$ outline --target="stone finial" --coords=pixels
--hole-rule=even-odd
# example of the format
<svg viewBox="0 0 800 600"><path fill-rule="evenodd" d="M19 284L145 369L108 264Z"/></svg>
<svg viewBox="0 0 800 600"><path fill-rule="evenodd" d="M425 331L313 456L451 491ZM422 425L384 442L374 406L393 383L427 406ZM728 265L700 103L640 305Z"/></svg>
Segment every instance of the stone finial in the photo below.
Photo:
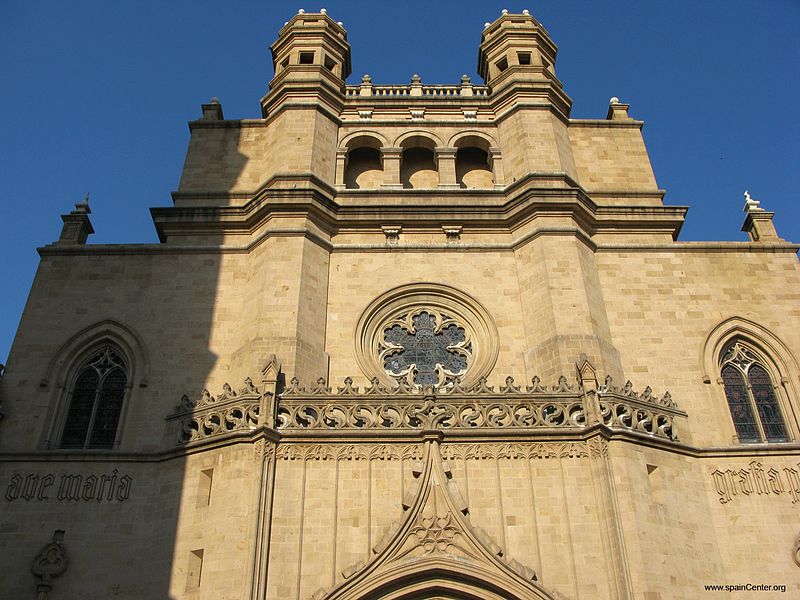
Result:
<svg viewBox="0 0 800 600"><path fill-rule="evenodd" d="M461 81L462 85L471 83L471 79L470 78L467 74L463 74L461 77Z"/></svg>
<svg viewBox="0 0 800 600"><path fill-rule="evenodd" d="M779 241L782 239L778 235L772 220L775 212L770 212L760 207L760 202L750 196L749 191L744 191L745 203L743 210L746 214L745 220L742 226L741 230L747 233L752 242L760 242Z"/></svg>
<svg viewBox="0 0 800 600"><path fill-rule="evenodd" d="M629 120L630 118L628 114L629 104L621 103L618 97L612 97L609 101L609 106L606 119L611 120Z"/></svg>
<svg viewBox="0 0 800 600"><path fill-rule="evenodd" d="M370 84L372 81L371 76L368 74L364 74L361 80L363 84Z"/></svg>
<svg viewBox="0 0 800 600"><path fill-rule="evenodd" d="M82 201L75 204L75 210L61 216L63 223L62 229L57 244L85 244L88 236L94 232L89 216L91 212L89 205L89 195L87 193Z"/></svg>
<svg viewBox="0 0 800 600"><path fill-rule="evenodd" d="M527 9L523 9L522 14L526 16L530 16L530 11Z"/></svg>
<svg viewBox="0 0 800 600"><path fill-rule="evenodd" d="M760 201L755 199L751 197L748 190L744 190L745 203L743 211L747 213L755 211L763 211L764 209L760 207Z"/></svg>
<svg viewBox="0 0 800 600"><path fill-rule="evenodd" d="M303 15L301 14L305 14L305 10L303 9L299 9L298 12L298 14Z"/></svg>
<svg viewBox="0 0 800 600"><path fill-rule="evenodd" d="M412 75L410 89L410 96L423 96L421 77L416 73Z"/></svg>
<svg viewBox="0 0 800 600"><path fill-rule="evenodd" d="M502 9L501 11L501 15L505 15L509 14L509 13L508 9Z"/></svg>
<svg viewBox="0 0 800 600"><path fill-rule="evenodd" d="M485 22L484 25L484 29L488 28L489 26L490 28L491 23L489 22Z"/></svg>
<svg viewBox="0 0 800 600"><path fill-rule="evenodd" d="M325 8L321 8L320 11L321 14L326 15L327 15L327 9Z"/></svg>

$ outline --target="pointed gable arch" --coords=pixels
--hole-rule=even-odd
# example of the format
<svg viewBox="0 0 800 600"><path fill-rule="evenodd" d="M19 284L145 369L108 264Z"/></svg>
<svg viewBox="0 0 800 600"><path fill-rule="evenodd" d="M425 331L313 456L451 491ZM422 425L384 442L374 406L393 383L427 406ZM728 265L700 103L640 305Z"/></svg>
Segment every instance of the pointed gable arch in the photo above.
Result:
<svg viewBox="0 0 800 600"><path fill-rule="evenodd" d="M517 561L504 556L503 551L484 531L471 525L468 508L440 454L439 443L434 435L425 441L425 458L414 466L415 481L403 501L404 515L402 521L394 523L384 537L373 549L375 556L366 564L360 563L345 572L345 580L330 591L321 591L313 597L328 600L409 600L433 593L450 600L552 600L553 596L540 585L534 572Z"/></svg>

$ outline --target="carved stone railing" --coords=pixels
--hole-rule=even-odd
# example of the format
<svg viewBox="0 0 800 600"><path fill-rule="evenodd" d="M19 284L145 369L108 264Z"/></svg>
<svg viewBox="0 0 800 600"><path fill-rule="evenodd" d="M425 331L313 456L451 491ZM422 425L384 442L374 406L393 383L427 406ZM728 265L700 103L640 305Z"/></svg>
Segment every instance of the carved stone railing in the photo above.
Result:
<svg viewBox="0 0 800 600"><path fill-rule="evenodd" d="M634 392L629 381L621 388L614 387L609 376L603 386L590 386L588 380L571 385L563 375L555 385L543 386L537 376L526 387L515 385L513 377L507 377L504 386L488 386L485 377L466 389L458 379L442 389L431 386L415 387L402 381L395 387L382 386L376 377L367 388L359 389L348 376L335 393L322 378L316 385L306 390L295 377L275 402L271 392L261 393L248 377L243 388L236 392L226 383L221 394L215 397L204 389L198 401L191 401L186 395L168 420L178 422L178 443L183 445L245 430L254 430L261 426L272 427L288 435L313 432L343 432L347 433L440 430L518 431L522 430L569 433L600 423L612 429L632 431L668 440L677 440L675 418L687 416L673 402L668 392L661 398L655 397L649 387L641 394Z"/></svg>
<svg viewBox="0 0 800 600"><path fill-rule="evenodd" d="M431 386L416 390L406 384L393 388L380 387L377 379L373 379L371 386L362 392L352 386L352 379L347 377L343 388L335 396L321 379L311 391L300 388L296 379L292 379L292 386L282 394L277 407L277 429L282 430L341 430L345 429L368 430L430 429L579 428L586 426L581 393L568 385L563 377L559 385L548 388L539 385L538 377L525 393L515 384L512 377L507 378L506 385L496 392L483 378L472 388L462 389L457 381L451 388L435 389Z"/></svg>
<svg viewBox="0 0 800 600"><path fill-rule="evenodd" d="M469 97L486 97L490 95L490 87L483 85L422 85L416 86L412 85L347 85L346 90L346 96L351 97L364 97L364 96L381 98L402 97Z"/></svg>
<svg viewBox="0 0 800 600"><path fill-rule="evenodd" d="M301 388L296 377L279 398L276 414L276 428L286 432L311 431L433 429L581 429L593 424L587 412L585 402L595 403L596 420L613 429L625 429L671 440L677 440L674 418L686 415L676 407L668 392L661 399L655 398L649 386L641 396L633 391L629 381L621 390L613 386L610 379L594 394L588 394L580 385L569 385L563 375L555 386L542 386L537 376L523 391L510 376L498 390L486 384L485 377L469 389L462 388L457 380L450 388L415 388L403 383L393 388L382 387L377 379L372 379L371 386L361 391L353 386L349 376L335 394L322 378L310 389Z"/></svg>
<svg viewBox="0 0 800 600"><path fill-rule="evenodd" d="M173 414L168 417L168 421L177 421L179 425L178 444L185 444L241 430L253 430L259 425L261 394L248 377L243 386L237 393L226 383L223 387L223 393L215 397L204 389L199 399L194 401L184 395Z"/></svg>
<svg viewBox="0 0 800 600"><path fill-rule="evenodd" d="M611 378L607 377L604 386L599 389L597 394L601 421L610 428L621 428L648 434L673 440L678 440L674 417L687 415L678 408L668 391L662 398L653 395L649 385L641 395L632 390L632 385L629 380L622 388L616 388L612 383Z"/></svg>

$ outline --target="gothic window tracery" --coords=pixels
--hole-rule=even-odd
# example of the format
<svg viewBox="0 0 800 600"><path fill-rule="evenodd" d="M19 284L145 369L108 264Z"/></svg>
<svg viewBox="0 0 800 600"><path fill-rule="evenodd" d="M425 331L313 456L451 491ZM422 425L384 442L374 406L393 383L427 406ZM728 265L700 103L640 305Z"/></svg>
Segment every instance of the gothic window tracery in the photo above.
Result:
<svg viewBox="0 0 800 600"><path fill-rule="evenodd" d="M67 413L61 437L60 447L66 449L77 449L82 448L105 449L112 448L114 444L128 380L128 370L121 355L112 346L106 346L92 354L78 369L71 391Z"/></svg>
<svg viewBox="0 0 800 600"><path fill-rule="evenodd" d="M389 289L373 299L360 316L355 328L355 357L367 381L378 380L382 386L408 388L419 393L429 386L436 388L450 388L458 378L460 387L469 388L477 384L482 377L487 377L494 367L499 353L499 334L492 316L476 299L456 288L433 282L418 282Z"/></svg>
<svg viewBox="0 0 800 600"><path fill-rule="evenodd" d="M756 352L738 340L724 353L721 363L721 377L735 429L740 441L747 443L788 441L788 431L778 401L774 385L764 362Z"/></svg>
<svg viewBox="0 0 800 600"><path fill-rule="evenodd" d="M467 330L449 315L434 310L418 309L395 318L384 327L379 345L380 359L387 374L394 379L405 379L409 385L420 386L430 385L441 387L465 373L472 356L472 344Z"/></svg>

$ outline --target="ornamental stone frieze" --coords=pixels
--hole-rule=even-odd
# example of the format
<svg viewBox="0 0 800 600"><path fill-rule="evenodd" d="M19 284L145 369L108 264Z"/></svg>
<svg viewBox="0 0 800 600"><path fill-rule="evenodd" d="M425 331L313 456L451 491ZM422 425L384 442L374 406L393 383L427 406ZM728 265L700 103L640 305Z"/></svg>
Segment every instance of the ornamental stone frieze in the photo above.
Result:
<svg viewBox="0 0 800 600"><path fill-rule="evenodd" d="M595 424L603 424L611 429L634 432L667 441L678 441L676 419L685 418L687 414L678 408L668 392L657 397L648 386L641 394L634 391L630 382L618 389L609 376L601 387L591 386L586 379L570 384L564 375L554 384L545 386L537 376L526 386L518 385L509 375L502 386L491 386L484 377L466 388L457 377L442 387L415 385L400 377L392 387L382 385L376 376L365 389L354 385L349 376L335 390L321 377L313 387L306 388L294 377L289 386L275 397L269 392L262 393L248 378L238 392L226 383L221 394L213 396L205 389L195 402L185 396L168 420L178 424L178 444L183 445L228 436L248 435L263 427L288 437L299 434L323 433L327 436L342 434L442 431L526 432L530 434L575 434Z"/></svg>

